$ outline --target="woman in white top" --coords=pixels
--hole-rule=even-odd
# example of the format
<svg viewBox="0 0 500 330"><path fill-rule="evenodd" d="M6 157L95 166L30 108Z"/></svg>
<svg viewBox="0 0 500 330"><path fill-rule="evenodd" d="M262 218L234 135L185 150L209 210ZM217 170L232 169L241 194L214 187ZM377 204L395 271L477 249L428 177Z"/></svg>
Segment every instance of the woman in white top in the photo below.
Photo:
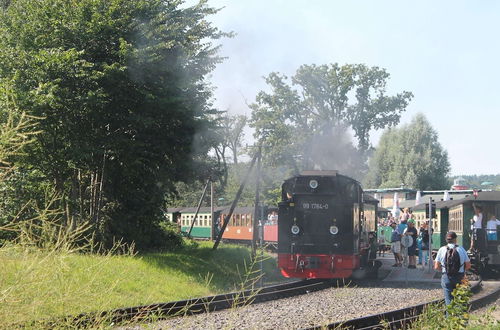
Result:
<svg viewBox="0 0 500 330"><path fill-rule="evenodd" d="M475 215L474 215L472 220L471 218L472 225L472 229L477 228L482 228L482 221L483 215L482 211L483 211L481 206L479 205L473 205Z"/></svg>
<svg viewBox="0 0 500 330"><path fill-rule="evenodd" d="M474 231L474 229L480 229L482 228L483 210L481 205L479 205L473 204L474 212L475 214L471 220L471 230ZM471 240L471 245L470 250L473 250L475 246L475 237L473 234Z"/></svg>

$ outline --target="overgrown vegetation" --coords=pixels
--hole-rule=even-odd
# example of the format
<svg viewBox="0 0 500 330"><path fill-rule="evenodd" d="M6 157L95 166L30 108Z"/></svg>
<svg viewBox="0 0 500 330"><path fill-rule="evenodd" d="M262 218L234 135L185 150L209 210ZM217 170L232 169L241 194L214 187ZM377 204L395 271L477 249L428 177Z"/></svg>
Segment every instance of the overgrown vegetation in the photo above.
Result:
<svg viewBox="0 0 500 330"><path fill-rule="evenodd" d="M92 222L67 222L66 213L61 207L61 195L52 193L47 195L40 207L37 202L28 202L24 209L30 208L31 213L21 212L6 224L0 224L0 230L7 239L0 246L0 329L18 326L56 328L105 327L111 325L106 317L87 324L68 323L60 317L88 312L183 299L239 289L241 283L240 272L250 261L250 251L244 247L224 246L212 251L212 243L206 242L202 243L182 241L170 224L162 223L163 232L169 234L170 252L162 252L135 254L133 245L120 240L113 242L111 247L97 240ZM1 181L8 179L17 168L6 160L21 153L23 148L30 142L33 133L23 131L33 125L30 119L23 115L16 117L14 112L6 113L8 120L0 124L0 159L3 165L0 169ZM265 275L274 280L277 276L274 260L265 260Z"/></svg>
<svg viewBox="0 0 500 330"><path fill-rule="evenodd" d="M140 248L161 248L168 238L158 226L163 217L161 210L168 195L173 193L175 182L217 173L217 161L208 155L208 150L214 147L211 131L218 127L215 118L217 112L211 105L212 90L204 78L221 59L217 54L216 40L226 35L210 24L206 17L217 12L204 1L188 7L182 1L138 0L84 0L75 2L63 0L11 0L0 11L0 121L7 122L3 112L9 110L19 117L23 112L37 118L37 134L29 145L24 145L25 153L13 153L5 160L16 166L8 180L3 181L0 188L0 224L8 222L22 211L29 217L37 213L35 207L43 207L47 191L55 190L58 197L53 206L63 211L62 216L65 224L91 222L96 239L110 247L117 238L134 243Z"/></svg>
<svg viewBox="0 0 500 330"><path fill-rule="evenodd" d="M25 240L23 244L10 244L0 248L0 279L0 328L8 328L12 323L21 324L33 321L78 314L84 312L108 310L118 308L178 300L249 288L254 285L255 280L249 281L245 276L259 272L255 267L247 268L252 264L249 249L242 247L224 245L212 252L212 243L206 242L198 243L192 242L174 252L135 254L132 248L117 242L113 250L99 253L88 245L84 254L80 243L77 247L69 243L75 239L74 232L70 234L61 233L58 228L52 228L51 232L58 235L57 244L43 249L35 248ZM279 278L274 260L267 259L263 261L266 279L275 281ZM83 228L76 231L82 232Z"/></svg>
<svg viewBox="0 0 500 330"><path fill-rule="evenodd" d="M470 301L472 294L468 281L465 279L453 292L453 300L450 305L446 306L442 303L428 306L420 317L412 324L411 329L445 329L449 330L462 329L498 329L500 322L491 317L491 311L483 315L473 316L469 313Z"/></svg>

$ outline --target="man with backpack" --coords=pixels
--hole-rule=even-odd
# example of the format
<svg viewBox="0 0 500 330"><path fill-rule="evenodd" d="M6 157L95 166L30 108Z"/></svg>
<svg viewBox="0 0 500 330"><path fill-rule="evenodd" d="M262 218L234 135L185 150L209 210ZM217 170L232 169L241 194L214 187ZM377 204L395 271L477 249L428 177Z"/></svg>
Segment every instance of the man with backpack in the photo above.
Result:
<svg viewBox="0 0 500 330"><path fill-rule="evenodd" d="M440 248L437 254L434 265L434 269L442 272L441 285L443 289L446 306L449 305L453 299L452 292L463 279L466 270L470 269L471 265L470 260L464 248L456 244L457 236L455 232L451 231L447 233L446 238L447 245Z"/></svg>

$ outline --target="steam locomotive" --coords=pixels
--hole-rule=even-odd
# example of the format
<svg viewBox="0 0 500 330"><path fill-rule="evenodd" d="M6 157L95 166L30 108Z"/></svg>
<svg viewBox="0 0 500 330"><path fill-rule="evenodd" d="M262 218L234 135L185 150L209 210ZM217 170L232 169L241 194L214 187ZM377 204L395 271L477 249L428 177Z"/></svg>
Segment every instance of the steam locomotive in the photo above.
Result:
<svg viewBox="0 0 500 330"><path fill-rule="evenodd" d="M346 176L341 175L336 171L306 171L285 181L282 186L282 200L279 204L278 220L278 265L284 277L303 278L335 278L364 277L367 272L373 274L381 264L374 262L373 249L375 243L377 227L376 217L377 207L377 201L373 199L365 201L363 191L359 182Z"/></svg>

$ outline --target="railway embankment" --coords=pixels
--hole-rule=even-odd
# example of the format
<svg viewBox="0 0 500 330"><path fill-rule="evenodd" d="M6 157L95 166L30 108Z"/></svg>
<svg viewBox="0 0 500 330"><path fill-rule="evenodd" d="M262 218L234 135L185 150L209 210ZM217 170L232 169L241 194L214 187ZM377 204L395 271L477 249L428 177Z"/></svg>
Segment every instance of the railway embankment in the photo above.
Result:
<svg viewBox="0 0 500 330"><path fill-rule="evenodd" d="M303 295L285 298L247 306L239 308L231 308L223 311L173 318L153 324L147 325L153 329L197 329L201 328L208 329L230 328L239 329L286 329L318 327L373 315L389 314L397 310L441 300L443 295L438 277L427 273L426 269L420 268L407 271L390 267L391 258L384 258L379 280L360 281L340 287L333 287ZM487 289L479 293L479 296L489 294ZM477 288L481 284L474 281L473 286ZM136 327L127 327L128 330Z"/></svg>
<svg viewBox="0 0 500 330"><path fill-rule="evenodd" d="M91 254L67 251L42 251L31 247L5 246L0 248L0 313L0 328L8 328L12 324L22 325L38 320L56 320L63 316L157 303L214 295L239 289L245 270L250 264L250 252L248 248L239 246L223 245L213 252L211 242L195 242L175 251L138 254L130 253ZM275 259L269 258L263 261L263 265L267 280L275 282L279 280Z"/></svg>

